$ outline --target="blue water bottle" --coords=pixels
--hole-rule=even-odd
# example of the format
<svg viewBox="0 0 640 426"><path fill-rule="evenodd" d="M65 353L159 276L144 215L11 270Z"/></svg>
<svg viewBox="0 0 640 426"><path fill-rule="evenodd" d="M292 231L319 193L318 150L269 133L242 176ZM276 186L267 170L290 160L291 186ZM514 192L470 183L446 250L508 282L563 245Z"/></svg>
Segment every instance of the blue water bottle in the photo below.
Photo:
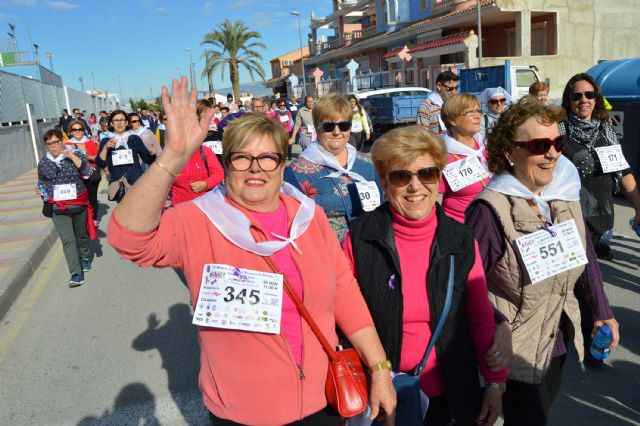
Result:
<svg viewBox="0 0 640 426"><path fill-rule="evenodd" d="M599 329L593 338L592 343L590 349L591 354L595 359L602 360L606 359L610 354L610 349L609 347L612 341L612 336L611 331L609 327L603 324Z"/></svg>
<svg viewBox="0 0 640 426"><path fill-rule="evenodd" d="M38 181L38 186L40 190L42 193L42 200L46 203L48 202L49 198L46 187L42 181Z"/></svg>

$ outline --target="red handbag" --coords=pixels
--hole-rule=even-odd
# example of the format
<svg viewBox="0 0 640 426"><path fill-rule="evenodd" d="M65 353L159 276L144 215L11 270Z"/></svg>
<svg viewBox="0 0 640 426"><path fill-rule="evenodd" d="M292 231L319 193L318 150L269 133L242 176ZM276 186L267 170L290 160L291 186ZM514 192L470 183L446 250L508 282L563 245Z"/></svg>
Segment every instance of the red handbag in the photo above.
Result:
<svg viewBox="0 0 640 426"><path fill-rule="evenodd" d="M284 286L285 290L296 306L301 316L308 324L318 339L329 358L329 365L325 387L325 391L328 403L339 415L346 418L355 416L365 411L368 401L367 379L358 353L353 348L343 349L340 345L337 351L333 349L319 328L298 296L283 275ZM274 270L278 272L278 269L269 258L265 258Z"/></svg>

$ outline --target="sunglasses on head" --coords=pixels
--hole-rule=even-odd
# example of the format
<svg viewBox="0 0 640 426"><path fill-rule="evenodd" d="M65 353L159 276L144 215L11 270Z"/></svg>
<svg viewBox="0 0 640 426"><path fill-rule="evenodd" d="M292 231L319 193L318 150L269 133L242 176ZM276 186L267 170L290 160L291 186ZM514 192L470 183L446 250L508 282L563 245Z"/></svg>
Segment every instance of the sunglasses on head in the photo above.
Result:
<svg viewBox="0 0 640 426"><path fill-rule="evenodd" d="M561 152L563 149L565 141L565 135L561 135L553 139L545 138L540 138L532 139L528 141L516 141L512 143L517 146L524 149L528 150L530 154L537 155L545 154L550 150L551 146L554 146L557 152Z"/></svg>
<svg viewBox="0 0 640 426"><path fill-rule="evenodd" d="M349 130L351 127L351 122L349 121L333 122L326 122L324 121L319 123L319 125L324 132L328 133L333 132L336 126L338 127L341 132L345 132Z"/></svg>
<svg viewBox="0 0 640 426"><path fill-rule="evenodd" d="M576 102L581 100L583 96L583 95L589 100L595 99L596 95L595 91L586 91L582 92L575 92L570 95L570 97L571 101Z"/></svg>
<svg viewBox="0 0 640 426"><path fill-rule="evenodd" d="M501 98L503 99L492 99L488 102L491 104L495 105L500 104L504 104L506 102L506 98Z"/></svg>
<svg viewBox="0 0 640 426"><path fill-rule="evenodd" d="M432 184L438 182L441 173L439 168L435 167L425 167L427 168L422 168L414 172L407 170L395 170L388 173L388 181L395 186L407 186L411 181L413 176L416 175L422 184Z"/></svg>

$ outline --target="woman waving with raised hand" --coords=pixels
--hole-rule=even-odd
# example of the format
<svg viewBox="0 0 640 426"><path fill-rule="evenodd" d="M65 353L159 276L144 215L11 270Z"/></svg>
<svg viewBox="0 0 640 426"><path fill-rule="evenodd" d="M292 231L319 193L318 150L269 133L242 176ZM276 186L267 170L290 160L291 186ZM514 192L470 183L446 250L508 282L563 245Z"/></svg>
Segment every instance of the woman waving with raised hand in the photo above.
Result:
<svg viewBox="0 0 640 426"><path fill-rule="evenodd" d="M329 360L316 333L322 333L331 345L337 345L336 325L340 328L369 367L385 364L386 357L357 284L323 211L309 198L283 181L288 135L280 124L262 114L247 114L230 122L223 134L223 163L226 170L226 182L203 196L168 209L163 209L169 187L205 138L211 117L210 111L196 119L196 90L187 95L188 80L173 81L171 97L163 86L163 103L167 113L167 142L161 155L130 190L113 214L108 235L109 241L122 256L144 266L172 267L184 270L195 314L201 353L200 390L214 425L246 424L257 425L338 425L341 421L327 404L325 389ZM370 399L372 418L385 411L388 425L393 423L395 395L387 369L382 368L372 373ZM300 298L318 326L312 330L293 302Z"/></svg>

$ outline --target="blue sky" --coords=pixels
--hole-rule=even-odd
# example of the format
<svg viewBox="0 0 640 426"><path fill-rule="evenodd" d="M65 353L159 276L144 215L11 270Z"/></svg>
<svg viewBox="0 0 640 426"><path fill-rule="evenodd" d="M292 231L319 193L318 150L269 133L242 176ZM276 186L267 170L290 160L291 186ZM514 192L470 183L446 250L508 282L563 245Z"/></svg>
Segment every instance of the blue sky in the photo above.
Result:
<svg viewBox="0 0 640 426"><path fill-rule="evenodd" d="M21 51L31 50L32 42L39 45L41 63L49 68L45 51L53 52L53 67L55 72L62 76L65 85L80 89L79 77L83 77L85 90L93 87L92 71L96 88L119 92L117 74L120 74L123 95L127 98L135 96L147 98L158 95L162 84L168 84L178 73L189 76L189 54L183 49L191 48L196 65L199 88L207 88L206 79L199 80L204 63L200 56L204 49L200 45L204 35L225 19L243 20L250 29L259 32L267 48L263 53L266 78L271 78L269 60L299 47L297 18L289 13L292 9L300 12L304 44L312 9L318 17L331 13L331 0L238 0L232 1L128 0L92 1L0 0L0 51L11 51L8 23L15 24L16 37ZM226 70L227 81L222 81L219 71L214 78L214 88L230 87ZM241 83L249 82L250 78L245 72L241 72Z"/></svg>

